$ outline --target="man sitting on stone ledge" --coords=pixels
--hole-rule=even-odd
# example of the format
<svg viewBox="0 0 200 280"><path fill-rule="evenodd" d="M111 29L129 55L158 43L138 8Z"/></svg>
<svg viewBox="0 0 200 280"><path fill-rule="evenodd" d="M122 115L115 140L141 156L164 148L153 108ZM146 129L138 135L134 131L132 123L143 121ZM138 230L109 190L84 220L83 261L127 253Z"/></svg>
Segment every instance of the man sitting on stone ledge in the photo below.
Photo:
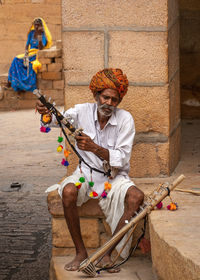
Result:
<svg viewBox="0 0 200 280"><path fill-rule="evenodd" d="M64 179L57 187L63 203L65 218L73 241L76 249L76 256L71 262L65 265L65 269L71 271L77 270L80 264L88 255L81 235L80 224L77 208L91 198L95 199L99 199L99 204L106 217L106 220L110 226L113 235L119 231L125 224L126 219L129 221L142 203L144 197L143 192L138 189L128 176L130 165L130 160L135 131L134 122L130 113L117 107L126 93L128 88L128 81L126 77L120 69L109 68L98 72L92 79L90 83L90 89L92 92L96 103L77 104L75 107L63 112L64 116L70 115L72 117L79 128L83 128L83 133L75 137L77 151L90 166L101 171L101 173L91 169L83 163L77 167L74 173L70 176ZM111 254L114 248L111 248L98 265L103 266L108 265L111 261ZM45 114L49 111L42 105L40 101L37 101L36 107L40 114ZM125 257L129 252L131 240L130 240L121 256ZM119 251L125 239L124 237L115 248ZM103 173L110 168L111 173L108 179ZM55 126L55 118L53 115L49 126ZM119 272L118 268L109 272Z"/></svg>

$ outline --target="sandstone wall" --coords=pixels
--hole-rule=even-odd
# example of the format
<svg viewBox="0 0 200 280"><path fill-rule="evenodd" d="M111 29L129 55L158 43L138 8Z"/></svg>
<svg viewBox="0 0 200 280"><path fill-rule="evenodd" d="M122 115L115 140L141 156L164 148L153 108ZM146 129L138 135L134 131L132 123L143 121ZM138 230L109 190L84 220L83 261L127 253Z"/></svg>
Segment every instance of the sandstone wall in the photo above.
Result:
<svg viewBox="0 0 200 280"><path fill-rule="evenodd" d="M52 34L53 39L54 43L61 38L61 0L1 0L0 9L0 74L8 71L10 64L12 60L16 55L24 52L27 36L28 31L32 22L35 17L42 17L47 24Z"/></svg>
<svg viewBox="0 0 200 280"><path fill-rule="evenodd" d="M135 119L137 134L131 162L131 176L137 177L167 175L174 169L179 159L180 145L179 66L179 44L178 5L176 0L155 0L151 1L145 0L128 1L118 0L101 1L73 0L62 0L62 27L63 57L65 81L65 100L67 108L78 102L92 102L93 98L88 88L89 82L93 74L105 67L120 67L126 73L130 82L129 92L120 105L131 112Z"/></svg>
<svg viewBox="0 0 200 280"><path fill-rule="evenodd" d="M200 118L200 60L200 0L189 0L191 1L184 0L179 0L180 12L180 66L181 88L181 110L182 118Z"/></svg>

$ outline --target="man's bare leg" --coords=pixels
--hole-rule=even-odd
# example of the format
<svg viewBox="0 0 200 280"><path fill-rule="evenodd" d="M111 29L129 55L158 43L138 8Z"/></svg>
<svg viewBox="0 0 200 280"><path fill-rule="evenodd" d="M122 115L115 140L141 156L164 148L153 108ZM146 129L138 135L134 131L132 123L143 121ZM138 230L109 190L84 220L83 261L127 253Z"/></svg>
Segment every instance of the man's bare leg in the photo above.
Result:
<svg viewBox="0 0 200 280"><path fill-rule="evenodd" d="M129 220L128 221L134 216L135 211L137 211L139 207L142 203L144 198L144 193L134 186L131 186L128 190L126 194L125 201L124 213L120 219L116 228L113 234L114 236L125 224L125 220ZM109 250L99 263L98 266L101 267L106 266L112 263L111 256L112 253L114 249L120 241L122 238L113 246L110 250ZM115 269L109 270L110 273L115 273L120 271L119 267Z"/></svg>
<svg viewBox="0 0 200 280"><path fill-rule="evenodd" d="M80 220L78 214L77 206L76 205L78 193L77 189L74 184L70 183L64 188L62 197L63 203L64 213L67 225L76 249L76 255L74 259L69 263L65 265L65 269L70 271L74 271L77 270L80 264L83 260L87 258L87 252L85 247L83 241L80 228Z"/></svg>

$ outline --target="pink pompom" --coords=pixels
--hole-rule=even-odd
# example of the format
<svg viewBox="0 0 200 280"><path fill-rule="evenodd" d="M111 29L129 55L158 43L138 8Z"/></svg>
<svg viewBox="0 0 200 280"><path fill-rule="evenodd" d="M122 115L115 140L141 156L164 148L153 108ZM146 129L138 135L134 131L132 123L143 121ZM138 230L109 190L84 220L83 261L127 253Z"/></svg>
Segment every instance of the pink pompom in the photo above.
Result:
<svg viewBox="0 0 200 280"><path fill-rule="evenodd" d="M155 206L159 209L161 209L163 207L163 203L161 202L160 202Z"/></svg>

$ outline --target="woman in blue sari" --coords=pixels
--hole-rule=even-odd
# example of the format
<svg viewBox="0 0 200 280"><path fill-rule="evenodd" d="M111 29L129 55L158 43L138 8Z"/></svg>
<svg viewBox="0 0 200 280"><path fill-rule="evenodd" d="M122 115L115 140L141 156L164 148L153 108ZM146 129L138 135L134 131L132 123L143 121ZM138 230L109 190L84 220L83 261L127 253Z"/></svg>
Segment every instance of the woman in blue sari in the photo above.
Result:
<svg viewBox="0 0 200 280"><path fill-rule="evenodd" d="M28 33L28 36L24 54L16 56L13 60L8 74L8 85L12 87L16 91L32 91L37 88L37 78L36 76L37 70L41 68L41 64L39 62L37 58L37 54L38 50L47 49L45 48L50 48L52 44L52 40L51 35L43 19L41 18L36 18L33 23Z"/></svg>

